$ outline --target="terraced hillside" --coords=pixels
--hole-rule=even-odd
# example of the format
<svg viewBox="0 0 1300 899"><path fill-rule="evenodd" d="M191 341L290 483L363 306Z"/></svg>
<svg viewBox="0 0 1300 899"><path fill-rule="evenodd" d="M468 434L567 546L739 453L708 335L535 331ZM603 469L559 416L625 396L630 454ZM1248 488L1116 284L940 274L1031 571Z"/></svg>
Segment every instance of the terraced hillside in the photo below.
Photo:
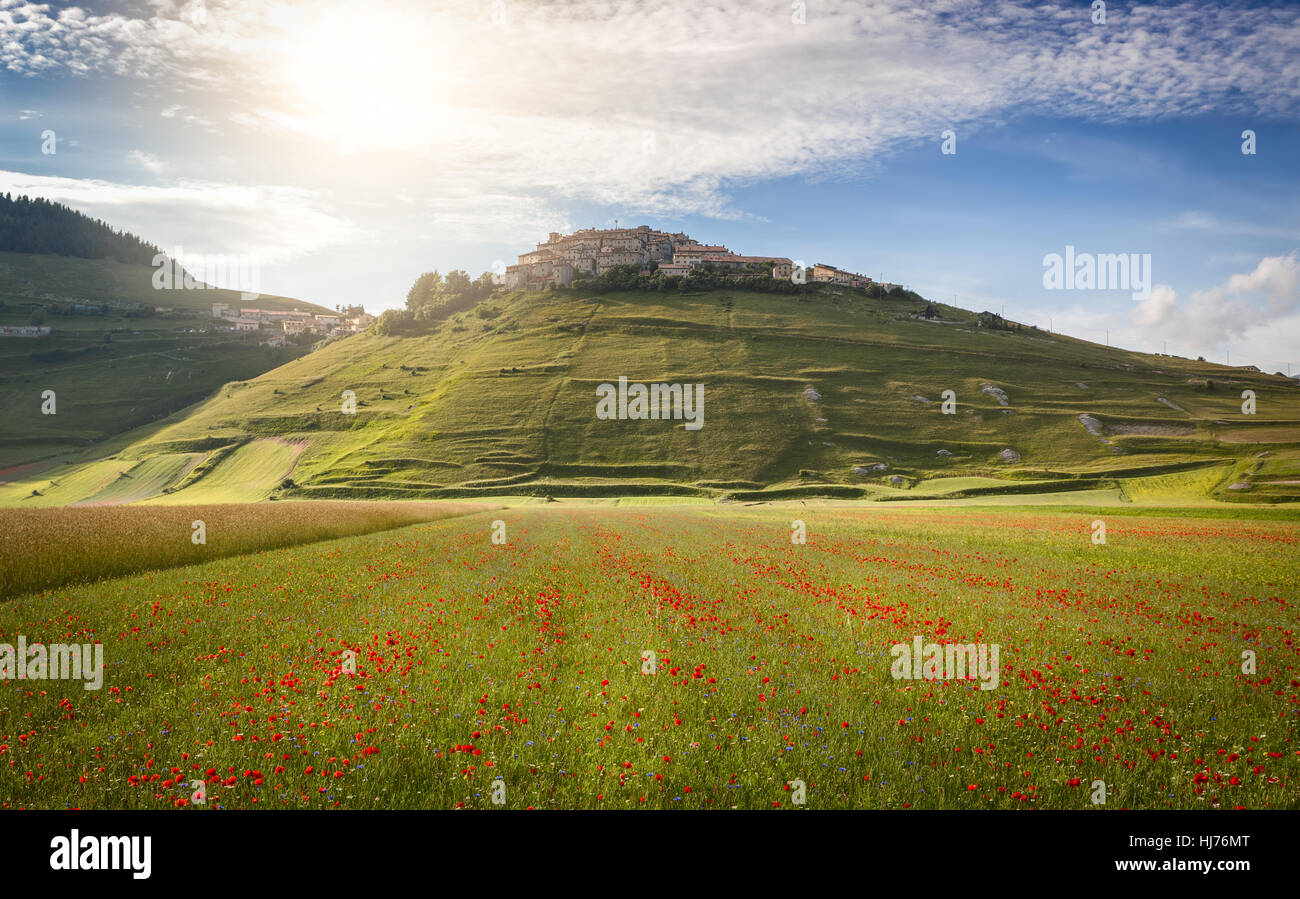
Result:
<svg viewBox="0 0 1300 899"><path fill-rule="evenodd" d="M110 436L159 419L202 400L226 382L256 376L310 351L310 344L273 349L261 346L259 336L217 331L210 315L211 303L328 312L322 307L285 297L264 296L243 304L239 292L217 289L153 290L153 267L99 259L0 252L0 326L47 325L52 333L43 338L0 337L0 415L7 424L0 432L0 470L86 447ZM41 415L42 391L55 390L56 415Z"/></svg>
<svg viewBox="0 0 1300 899"><path fill-rule="evenodd" d="M921 318L922 304L821 287L798 297L732 290L604 294L500 292L421 337L383 337L370 333L347 339L251 379L228 383L204 402L40 471L17 472L0 490L0 501L10 505L96 500L148 459L199 456L156 489L155 501L204 503L267 497L421 497L518 494L555 496L657 494L754 499L814 495L900 500L1074 492L1113 502L1281 502L1300 496L1300 385L1278 375L1110 348L1029 328L1007 331L978 327L974 312L939 306L939 320ZM596 386L624 376L632 382L704 384L703 428L691 431L677 420L601 420L595 415ZM1255 391L1257 414L1242 414L1242 391ZM344 391L355 392L356 414L343 412ZM943 412L944 390L956 396L953 414Z"/></svg>

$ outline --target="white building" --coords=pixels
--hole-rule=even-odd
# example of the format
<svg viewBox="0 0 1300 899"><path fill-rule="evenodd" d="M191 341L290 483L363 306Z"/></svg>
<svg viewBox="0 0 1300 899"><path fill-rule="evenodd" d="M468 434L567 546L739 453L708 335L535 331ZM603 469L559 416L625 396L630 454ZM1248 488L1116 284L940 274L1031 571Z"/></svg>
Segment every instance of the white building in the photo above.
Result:
<svg viewBox="0 0 1300 899"><path fill-rule="evenodd" d="M660 263L657 270L663 273L668 277L684 277L689 276L692 270L693 266L685 264L673 263Z"/></svg>

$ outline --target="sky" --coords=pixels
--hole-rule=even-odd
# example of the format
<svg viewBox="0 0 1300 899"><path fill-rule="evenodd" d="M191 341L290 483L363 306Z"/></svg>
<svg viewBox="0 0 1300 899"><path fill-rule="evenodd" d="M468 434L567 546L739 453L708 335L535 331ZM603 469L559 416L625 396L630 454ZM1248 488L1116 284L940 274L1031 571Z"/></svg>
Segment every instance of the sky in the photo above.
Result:
<svg viewBox="0 0 1300 899"><path fill-rule="evenodd" d="M423 271L462 268L474 275L512 262L552 231L645 224L748 253L827 263L911 288L927 297L1112 345L1300 372L1300 3L900 2L627 0L398 2L133 0L72 5L0 0L0 190L51 197L132 232L174 254L242 256L256 261L261 291L377 311L402 305L409 284ZM1126 254L1148 283L1045 285L1051 255Z"/></svg>

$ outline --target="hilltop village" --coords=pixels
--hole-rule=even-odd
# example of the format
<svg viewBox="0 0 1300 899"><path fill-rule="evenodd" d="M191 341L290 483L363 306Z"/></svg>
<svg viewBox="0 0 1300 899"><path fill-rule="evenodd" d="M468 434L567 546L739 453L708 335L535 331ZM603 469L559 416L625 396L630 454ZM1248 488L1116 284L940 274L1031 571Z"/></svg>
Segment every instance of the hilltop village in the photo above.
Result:
<svg viewBox="0 0 1300 899"><path fill-rule="evenodd" d="M704 245L680 232L668 233L642 225L634 228L584 229L567 235L554 232L534 250L520 255L517 264L506 267L502 284L509 289L542 289L549 286L569 286L576 280L599 276L617 266L637 265L643 274L659 272L668 277L689 277L696 271L723 271L732 276L832 283L856 287L868 287L873 283L871 278L824 264L817 264L798 271L791 259L779 256L752 256L738 254L721 245ZM881 283L883 290L892 291L896 285Z"/></svg>

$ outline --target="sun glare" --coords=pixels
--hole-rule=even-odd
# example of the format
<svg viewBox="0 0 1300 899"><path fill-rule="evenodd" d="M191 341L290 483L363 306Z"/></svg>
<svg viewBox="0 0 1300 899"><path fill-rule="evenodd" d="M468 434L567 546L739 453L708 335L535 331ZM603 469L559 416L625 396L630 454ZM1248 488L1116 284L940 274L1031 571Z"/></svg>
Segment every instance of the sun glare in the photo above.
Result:
<svg viewBox="0 0 1300 899"><path fill-rule="evenodd" d="M331 143L344 152L379 149L407 149L430 145L447 132L446 71L439 66L438 44L422 28L395 16L373 16L363 21L354 16L333 15L312 20L291 36L278 70L283 111L300 122L304 130Z"/></svg>

